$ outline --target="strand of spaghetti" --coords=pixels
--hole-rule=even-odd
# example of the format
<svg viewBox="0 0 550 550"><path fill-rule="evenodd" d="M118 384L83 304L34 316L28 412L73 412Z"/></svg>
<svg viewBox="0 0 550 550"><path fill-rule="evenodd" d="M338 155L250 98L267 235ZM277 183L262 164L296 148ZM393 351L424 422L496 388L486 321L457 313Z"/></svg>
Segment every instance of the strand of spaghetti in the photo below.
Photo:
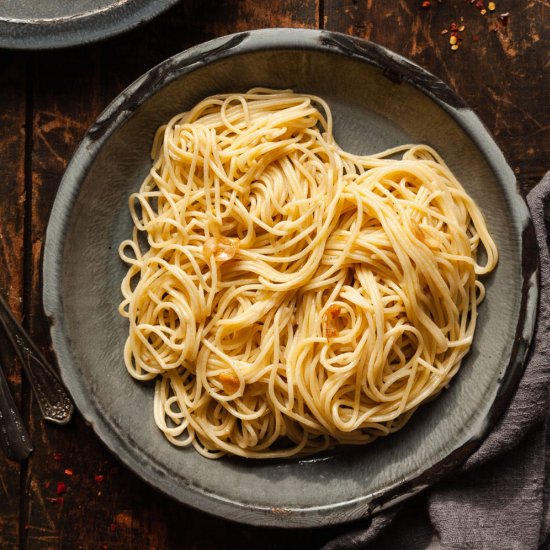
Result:
<svg viewBox="0 0 550 550"><path fill-rule="evenodd" d="M155 379L154 421L174 446L192 447L209 459L231 454L252 458L277 458L318 452L337 444L363 444L401 429L419 405L440 393L455 375L473 343L478 307L486 293L479 276L494 270L499 255L480 210L435 150L423 145L404 145L370 155L357 155L341 150L334 139L331 109L321 97L256 87L247 93L217 94L178 114L156 131L152 146L152 166L139 191L128 198L134 228L131 238L121 243L118 254L129 266L121 287L120 314L130 321L123 357L130 376L143 381Z"/></svg>

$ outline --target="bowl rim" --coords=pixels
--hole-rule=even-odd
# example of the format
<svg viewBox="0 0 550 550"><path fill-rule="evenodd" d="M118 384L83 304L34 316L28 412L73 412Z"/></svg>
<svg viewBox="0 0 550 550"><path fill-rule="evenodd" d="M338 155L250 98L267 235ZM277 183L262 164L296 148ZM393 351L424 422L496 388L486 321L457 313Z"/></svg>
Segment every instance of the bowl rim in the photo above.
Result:
<svg viewBox="0 0 550 550"><path fill-rule="evenodd" d="M48 18L27 19L0 17L0 48L19 50L43 50L58 49L91 43L115 36L141 25L178 3L180 0L113 0L112 4L107 7L85 11L74 15Z"/></svg>
<svg viewBox="0 0 550 550"><path fill-rule="evenodd" d="M334 525L366 517L408 498L436 482L467 459L477 448L505 409L521 377L534 331L538 299L538 256L529 211L516 186L516 180L502 153L480 120L459 96L438 78L413 62L377 44L343 34L322 30L296 29L263 29L224 36L198 45L179 53L155 66L127 87L100 115L86 133L65 171L51 213L46 233L43 260L43 306L49 322L53 348L63 380L82 415L109 450L134 472L153 487L183 503L219 517L253 525L298 528ZM310 50L341 54L381 68L388 79L398 82L406 81L429 96L457 122L482 153L509 200L511 214L521 231L522 283L520 312L510 359L486 417L469 431L465 441L442 460L428 468L416 477L398 482L376 493L326 506L282 509L263 507L231 500L192 486L175 486L162 472L162 464L144 464L129 441L121 439L87 393L81 381L72 377L70 345L64 334L64 308L60 282L63 277L63 252L70 216L86 174L102 147L112 134L128 120L140 105L169 83L210 62L241 54L273 49Z"/></svg>

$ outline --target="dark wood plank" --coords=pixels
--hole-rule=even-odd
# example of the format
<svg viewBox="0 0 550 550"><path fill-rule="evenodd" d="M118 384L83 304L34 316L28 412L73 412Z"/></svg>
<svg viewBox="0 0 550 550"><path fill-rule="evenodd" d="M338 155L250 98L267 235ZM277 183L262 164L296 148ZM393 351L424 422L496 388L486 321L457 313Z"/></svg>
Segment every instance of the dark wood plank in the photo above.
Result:
<svg viewBox="0 0 550 550"><path fill-rule="evenodd" d="M47 328L41 306L40 258L44 231L59 182L67 163L87 127L115 95L146 70L167 57L194 44L222 34L259 27L294 25L316 26L318 10L315 0L303 1L298 9L290 0L267 4L261 1L219 3L213 0L184 3L145 27L99 45L67 51L36 54L34 75L32 230L33 249L31 319L32 334L51 358ZM101 548L104 544L111 548L129 549L162 548L216 548L245 545L251 548L278 548L290 535L272 531L256 530L219 520L176 503L144 484L108 453L79 415L64 429L44 424L33 402L31 413L32 435L41 444L29 464L26 482L29 494L25 507L23 520L27 525L24 548ZM303 537L292 537L301 548L316 548L329 534L320 531L301 542ZM63 501L55 501L59 482L64 484Z"/></svg>
<svg viewBox="0 0 550 550"><path fill-rule="evenodd" d="M512 0L496 0L496 12L482 16L474 6L461 0L432 1L430 9L422 9L420 0L388 0L380 3L370 0L324 0L324 27L330 30L345 32L377 42L415 61L446 81L472 106L496 139L516 173L523 189L527 190L538 181L548 167L550 152L550 121L548 113L548 77L544 67L549 37L548 26L543 23L549 15L548 3L544 2L516 2ZM465 25L464 40L459 50L451 51L448 34L440 34L454 21L459 25ZM505 27L497 22L499 13L510 12L509 24Z"/></svg>
<svg viewBox="0 0 550 550"><path fill-rule="evenodd" d="M221 2L217 0L196 1L184 2L186 28L191 30L192 35L199 42L206 39L232 33L262 28L286 27L319 28L319 0L274 0L267 2L263 0L236 0Z"/></svg>
<svg viewBox="0 0 550 550"><path fill-rule="evenodd" d="M24 525L23 548L35 549L116 548L122 549L231 548L316 548L343 529L307 531L296 533L249 528L219 520L176 503L145 485L108 453L78 414L66 429L43 425L34 402L30 410L32 434L38 448L28 467L24 482L28 494L19 519L19 474L0 468L1 492L7 486L8 500L0 499L0 533L8 532L7 547L12 548L17 543L19 522ZM512 0L497 1L499 11L511 11L510 27L498 33L489 33L486 20L462 0L435 2L431 10L421 10L419 1L323 0L324 27L375 40L419 62L451 84L476 110L495 136L519 174L525 190L541 175L548 145L548 124L540 117L546 110L542 66L544 57L543 32L543 2L530 2L520 9ZM150 67L186 47L223 34L263 27L318 26L319 0L275 0L267 3L262 0L187 0L152 23L103 44L61 52L35 54L32 168L32 233L29 240L32 244L30 329L46 353L51 357L45 319L41 312L40 252L47 220L62 173L87 126L118 92ZM0 198L0 231L11 234L10 248L0 245L4 259L11 262L9 272L0 275L0 284L9 285L13 307L18 305L14 298L21 295L22 256L9 256L10 249L22 250L22 207L13 208L16 193ZM16 76L19 70L14 63L0 69L0 101L10 121L0 128L0 150L8 137L17 131L24 97ZM479 34L479 43L468 42L457 52L452 52L441 30L463 14L468 31ZM0 163L0 175L21 182L22 167L17 164L23 155L12 151L9 163ZM63 502L54 502L58 482L66 484ZM10 364L10 381L19 384L18 369ZM24 190L19 184L17 198Z"/></svg>
<svg viewBox="0 0 550 550"><path fill-rule="evenodd" d="M25 146L25 61L23 55L5 52L0 59L0 224L0 292L9 299L9 303L16 315L21 318L23 314L24 225L25 217L25 191L24 168ZM9 461L1 455L0 460L0 548L14 548L18 543L20 535L20 478L21 466L17 463ZM14 355L5 337L0 335L0 354L1 364L17 403L21 406L21 389L22 383L20 367L14 360Z"/></svg>

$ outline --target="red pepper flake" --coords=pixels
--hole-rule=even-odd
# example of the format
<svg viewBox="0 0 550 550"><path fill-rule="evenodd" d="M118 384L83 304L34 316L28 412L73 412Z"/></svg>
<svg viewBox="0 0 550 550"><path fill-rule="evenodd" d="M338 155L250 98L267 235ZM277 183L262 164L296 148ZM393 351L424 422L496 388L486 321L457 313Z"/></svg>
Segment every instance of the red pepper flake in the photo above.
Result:
<svg viewBox="0 0 550 550"><path fill-rule="evenodd" d="M110 526L110 530L112 533L116 532L117 528L117 527L116 523L111 523Z"/></svg>
<svg viewBox="0 0 550 550"><path fill-rule="evenodd" d="M65 475L70 476L74 475L73 474L73 469L69 468L68 468L64 470Z"/></svg>
<svg viewBox="0 0 550 550"><path fill-rule="evenodd" d="M509 21L510 14L511 13L508 12L500 14L499 19L500 23L505 27L506 27Z"/></svg>
<svg viewBox="0 0 550 550"><path fill-rule="evenodd" d="M45 497L45 500L48 502L52 503L63 504L64 502L64 498L62 497Z"/></svg>
<svg viewBox="0 0 550 550"><path fill-rule="evenodd" d="M450 32L450 37L449 42L451 50L455 51L459 49L460 44L463 40L462 34L465 30L465 26L462 22L464 18L460 18L460 26L455 21L451 22L448 29L440 34L446 34Z"/></svg>
<svg viewBox="0 0 550 550"><path fill-rule="evenodd" d="M480 10L484 9L485 7L484 2L482 0L478 0L475 5L476 8Z"/></svg>
<svg viewBox="0 0 550 550"><path fill-rule="evenodd" d="M422 2L422 8L426 9L431 7L431 2L427 0L426 0Z"/></svg>
<svg viewBox="0 0 550 550"><path fill-rule="evenodd" d="M50 481L45 481L43 484L44 488L47 489L50 487L51 483Z"/></svg>
<svg viewBox="0 0 550 550"><path fill-rule="evenodd" d="M53 455L53 459L58 462L62 461L63 459L64 458L62 453L60 452L54 452Z"/></svg>
<svg viewBox="0 0 550 550"><path fill-rule="evenodd" d="M59 495L66 493L67 489L67 487L65 483L63 482L58 482L57 485L56 489L56 493Z"/></svg>
<svg viewBox="0 0 550 550"><path fill-rule="evenodd" d="M94 478L96 482L101 483L104 481L105 477L104 475L100 474L96 474Z"/></svg>

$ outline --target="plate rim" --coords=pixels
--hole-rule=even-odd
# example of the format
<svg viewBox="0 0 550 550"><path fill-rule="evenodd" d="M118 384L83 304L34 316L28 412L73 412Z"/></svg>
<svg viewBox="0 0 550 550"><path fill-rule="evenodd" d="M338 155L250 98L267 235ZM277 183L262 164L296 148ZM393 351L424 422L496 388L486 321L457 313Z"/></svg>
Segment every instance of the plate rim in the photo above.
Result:
<svg viewBox="0 0 550 550"><path fill-rule="evenodd" d="M522 374L535 326L538 298L538 257L533 227L527 206L517 189L516 180L502 153L480 120L459 96L437 77L411 61L377 44L339 33L322 30L284 29L257 30L223 36L182 51L146 72L115 98L90 127L68 165L58 190L46 232L43 260L43 306L49 322L52 344L62 377L84 419L91 424L94 431L107 448L142 479L155 488L183 503L219 517L253 525L292 528L301 528L334 525L369 516L415 494L436 482L467 459L476 449L504 411ZM239 54L272 49L303 49L339 53L382 68L385 76L391 80L404 80L431 97L459 124L482 153L505 193L515 199L508 205L522 231L521 241L523 273L522 299L513 348L501 382L484 422L468 438L466 442L418 476L369 495L335 504L305 508L273 509L237 502L192 486L183 488L158 475L160 465L144 466L129 442L120 439L83 389L82 383L71 378L71 356L67 340L63 334L63 297L57 282L61 280L64 244L71 212L88 169L111 134L128 120L142 103L172 81L212 61Z"/></svg>
<svg viewBox="0 0 550 550"><path fill-rule="evenodd" d="M142 25L178 3L181 0L113 0L113 4L105 8L88 11L71 16L56 18L24 19L0 17L0 48L15 50L52 50L94 43L118 35Z"/></svg>

